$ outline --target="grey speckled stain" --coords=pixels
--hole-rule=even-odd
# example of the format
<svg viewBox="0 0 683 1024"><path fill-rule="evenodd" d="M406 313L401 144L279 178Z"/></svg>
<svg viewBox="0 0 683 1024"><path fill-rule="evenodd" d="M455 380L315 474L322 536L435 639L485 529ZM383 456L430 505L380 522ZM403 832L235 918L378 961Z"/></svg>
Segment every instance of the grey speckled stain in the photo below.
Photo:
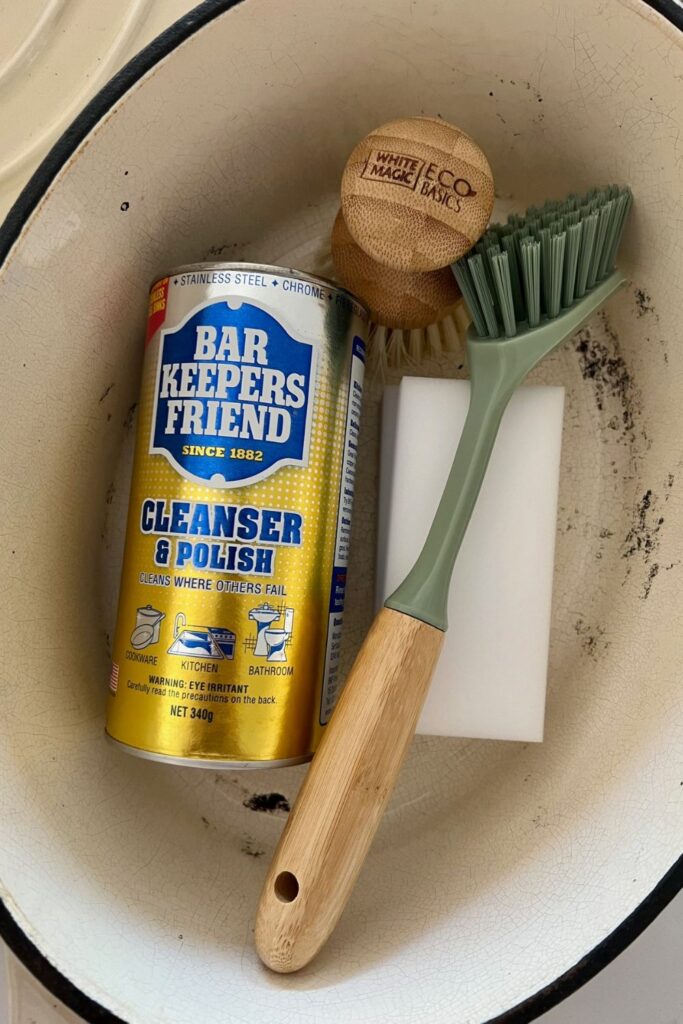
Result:
<svg viewBox="0 0 683 1024"><path fill-rule="evenodd" d="M676 561L663 565L656 557L660 545L662 529L665 523L665 517L662 510L669 499L675 480L674 474L669 473L663 486L663 498L658 496L650 487L644 492L634 508L632 525L623 542L622 558L627 561L626 580L631 573L633 560L638 560L647 570L640 597L645 600L649 597L654 581L662 570L669 571L680 563Z"/></svg>
<svg viewBox="0 0 683 1024"><path fill-rule="evenodd" d="M608 399L616 399L620 410L619 414L611 417L607 424L608 428L617 432L619 441L635 444L637 437L637 422L642 411L642 400L629 369L621 353L618 337L604 311L597 316L599 327L589 324L578 333L574 341L575 350L579 357L579 364L583 379L592 385L598 410L603 413ZM647 443L647 436L641 427L642 440Z"/></svg>

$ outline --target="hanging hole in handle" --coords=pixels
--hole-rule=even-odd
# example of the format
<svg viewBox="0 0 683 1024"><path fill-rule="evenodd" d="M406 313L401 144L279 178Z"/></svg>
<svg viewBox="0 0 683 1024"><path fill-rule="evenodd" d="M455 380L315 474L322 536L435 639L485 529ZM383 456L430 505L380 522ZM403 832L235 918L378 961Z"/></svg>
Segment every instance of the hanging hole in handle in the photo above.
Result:
<svg viewBox="0 0 683 1024"><path fill-rule="evenodd" d="M295 875L288 871L283 871L276 876L274 884L274 889L276 897L282 902L287 903L291 903L297 898L299 891L299 884Z"/></svg>

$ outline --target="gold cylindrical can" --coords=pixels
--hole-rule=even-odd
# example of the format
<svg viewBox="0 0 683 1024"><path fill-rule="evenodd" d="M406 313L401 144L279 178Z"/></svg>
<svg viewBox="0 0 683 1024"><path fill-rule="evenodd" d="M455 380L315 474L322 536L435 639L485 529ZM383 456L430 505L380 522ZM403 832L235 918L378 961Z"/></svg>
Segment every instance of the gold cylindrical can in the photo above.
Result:
<svg viewBox="0 0 683 1024"><path fill-rule="evenodd" d="M368 317L354 296L326 281L281 268L247 264L196 264L175 269L152 286L138 415L137 435L106 725L108 735L132 754L174 763L233 768L280 766L309 759L333 710L339 686L338 670Z"/></svg>

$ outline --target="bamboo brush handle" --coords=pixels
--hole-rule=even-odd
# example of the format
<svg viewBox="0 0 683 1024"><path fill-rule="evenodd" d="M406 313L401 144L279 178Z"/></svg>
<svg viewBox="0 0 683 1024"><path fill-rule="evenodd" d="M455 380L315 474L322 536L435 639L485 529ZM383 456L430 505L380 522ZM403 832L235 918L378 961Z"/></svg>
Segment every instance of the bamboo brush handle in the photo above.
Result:
<svg viewBox="0 0 683 1024"><path fill-rule="evenodd" d="M286 973L300 969L316 955L333 930L345 906L380 821L414 731L444 636L441 630L386 607L379 612L353 666L277 848L264 885L256 920L256 945L262 961L275 971Z"/></svg>

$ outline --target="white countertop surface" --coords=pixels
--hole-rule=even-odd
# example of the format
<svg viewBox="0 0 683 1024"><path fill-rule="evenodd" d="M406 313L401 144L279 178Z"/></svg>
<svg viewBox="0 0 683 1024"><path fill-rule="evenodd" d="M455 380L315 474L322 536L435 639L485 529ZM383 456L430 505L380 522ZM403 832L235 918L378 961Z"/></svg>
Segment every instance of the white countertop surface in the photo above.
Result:
<svg viewBox="0 0 683 1024"><path fill-rule="evenodd" d="M0 160L0 217L4 215L53 141L87 100L128 59L177 18L194 6L193 0L96 0L24 0L20 3L0 1L0 73L13 76L9 98L0 112L0 130L8 141ZM682 893L632 946L584 988L539 1019L544 1024L683 1024L683 897ZM74 1024L78 1019L40 986L0 943L0 1024ZM68 39L68 57L62 40ZM31 129L26 131L26 111Z"/></svg>

